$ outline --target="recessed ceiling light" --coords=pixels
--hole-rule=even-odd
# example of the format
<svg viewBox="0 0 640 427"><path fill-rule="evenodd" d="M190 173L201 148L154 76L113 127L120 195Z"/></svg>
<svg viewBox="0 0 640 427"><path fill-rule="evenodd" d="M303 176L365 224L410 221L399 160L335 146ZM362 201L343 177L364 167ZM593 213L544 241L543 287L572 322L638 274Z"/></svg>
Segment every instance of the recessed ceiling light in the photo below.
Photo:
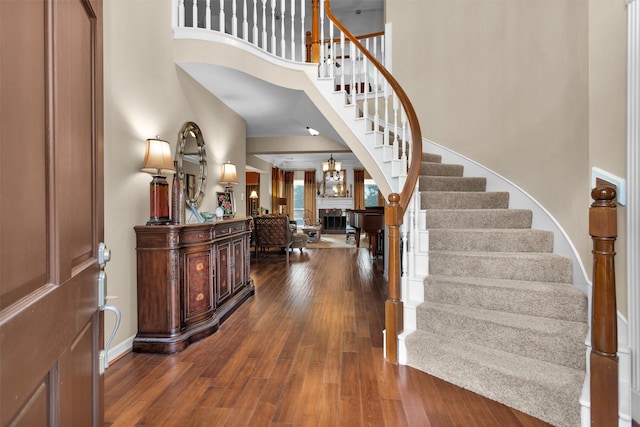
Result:
<svg viewBox="0 0 640 427"><path fill-rule="evenodd" d="M319 131L316 130L312 128L308 127L306 128L311 136L315 136L319 135Z"/></svg>

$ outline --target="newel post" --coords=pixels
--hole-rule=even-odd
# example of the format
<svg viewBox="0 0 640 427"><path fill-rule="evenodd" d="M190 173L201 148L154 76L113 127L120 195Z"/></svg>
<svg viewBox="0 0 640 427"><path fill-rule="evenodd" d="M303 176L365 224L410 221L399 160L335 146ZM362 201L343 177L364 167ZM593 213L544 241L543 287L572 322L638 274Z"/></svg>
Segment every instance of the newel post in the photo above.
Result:
<svg viewBox="0 0 640 427"><path fill-rule="evenodd" d="M312 15L311 22L312 26L311 35L311 59L307 62L320 63L320 38L319 19L320 21L319 12L319 0L312 0Z"/></svg>
<svg viewBox="0 0 640 427"><path fill-rule="evenodd" d="M617 235L617 215L615 199L616 193L612 187L598 187L592 190L591 195L594 200L589 211L589 230L593 243L592 339L592 347L590 357L591 422L593 427L618 426L618 392L617 317L614 263L614 245Z"/></svg>
<svg viewBox="0 0 640 427"><path fill-rule="evenodd" d="M398 336L403 330L403 304L401 300L401 288L400 281L401 277L400 252L400 234L399 229L402 224L403 214L402 208L399 204L400 198L399 194L393 193L389 195L389 203L385 210L385 222L388 228L389 242L388 269L389 278L388 281L388 297L385 303L385 338L386 352L385 357L387 361L394 364L398 364Z"/></svg>

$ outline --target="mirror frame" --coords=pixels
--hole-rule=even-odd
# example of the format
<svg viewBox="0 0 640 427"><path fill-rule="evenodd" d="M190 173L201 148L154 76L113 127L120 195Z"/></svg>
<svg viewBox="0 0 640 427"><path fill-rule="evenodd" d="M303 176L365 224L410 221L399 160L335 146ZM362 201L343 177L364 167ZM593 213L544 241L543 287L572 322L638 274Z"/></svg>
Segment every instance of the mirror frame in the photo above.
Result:
<svg viewBox="0 0 640 427"><path fill-rule="evenodd" d="M193 206L198 209L204 199L207 176L207 165L205 144L201 130L195 122L186 122L183 126L179 134L179 138L176 151L176 172L180 180L183 184L183 189L186 207ZM199 172L196 178L195 189L195 193L194 197L189 197L188 189L185 184L185 176L183 164L184 156L198 154L199 164ZM195 136L198 149L195 153L185 152L187 140L191 135Z"/></svg>

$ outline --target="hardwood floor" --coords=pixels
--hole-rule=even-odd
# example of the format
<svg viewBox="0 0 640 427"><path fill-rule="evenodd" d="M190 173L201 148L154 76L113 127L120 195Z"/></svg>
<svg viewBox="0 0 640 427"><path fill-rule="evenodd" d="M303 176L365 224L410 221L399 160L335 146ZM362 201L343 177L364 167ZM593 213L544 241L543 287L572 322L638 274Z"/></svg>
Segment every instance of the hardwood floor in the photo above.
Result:
<svg viewBox="0 0 640 427"><path fill-rule="evenodd" d="M350 249L306 249L302 255L296 250L290 255L291 265L286 266L283 254L271 253L257 263L252 260L252 274L256 287L256 295L248 300L211 336L174 355L128 353L106 371L105 426L431 426L435 427L458 426L549 426L546 423L406 366L394 366L383 361L384 283L380 261L373 263L366 248Z"/></svg>

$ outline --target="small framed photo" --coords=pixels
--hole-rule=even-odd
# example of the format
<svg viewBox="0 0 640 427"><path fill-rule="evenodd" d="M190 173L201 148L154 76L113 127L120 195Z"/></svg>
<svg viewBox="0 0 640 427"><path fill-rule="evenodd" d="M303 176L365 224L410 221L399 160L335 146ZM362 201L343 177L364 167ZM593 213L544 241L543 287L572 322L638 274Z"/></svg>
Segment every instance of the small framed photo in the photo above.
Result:
<svg viewBox="0 0 640 427"><path fill-rule="evenodd" d="M224 213L224 217L234 217L234 207L233 194L229 192L217 192L217 201L218 207L222 208Z"/></svg>

